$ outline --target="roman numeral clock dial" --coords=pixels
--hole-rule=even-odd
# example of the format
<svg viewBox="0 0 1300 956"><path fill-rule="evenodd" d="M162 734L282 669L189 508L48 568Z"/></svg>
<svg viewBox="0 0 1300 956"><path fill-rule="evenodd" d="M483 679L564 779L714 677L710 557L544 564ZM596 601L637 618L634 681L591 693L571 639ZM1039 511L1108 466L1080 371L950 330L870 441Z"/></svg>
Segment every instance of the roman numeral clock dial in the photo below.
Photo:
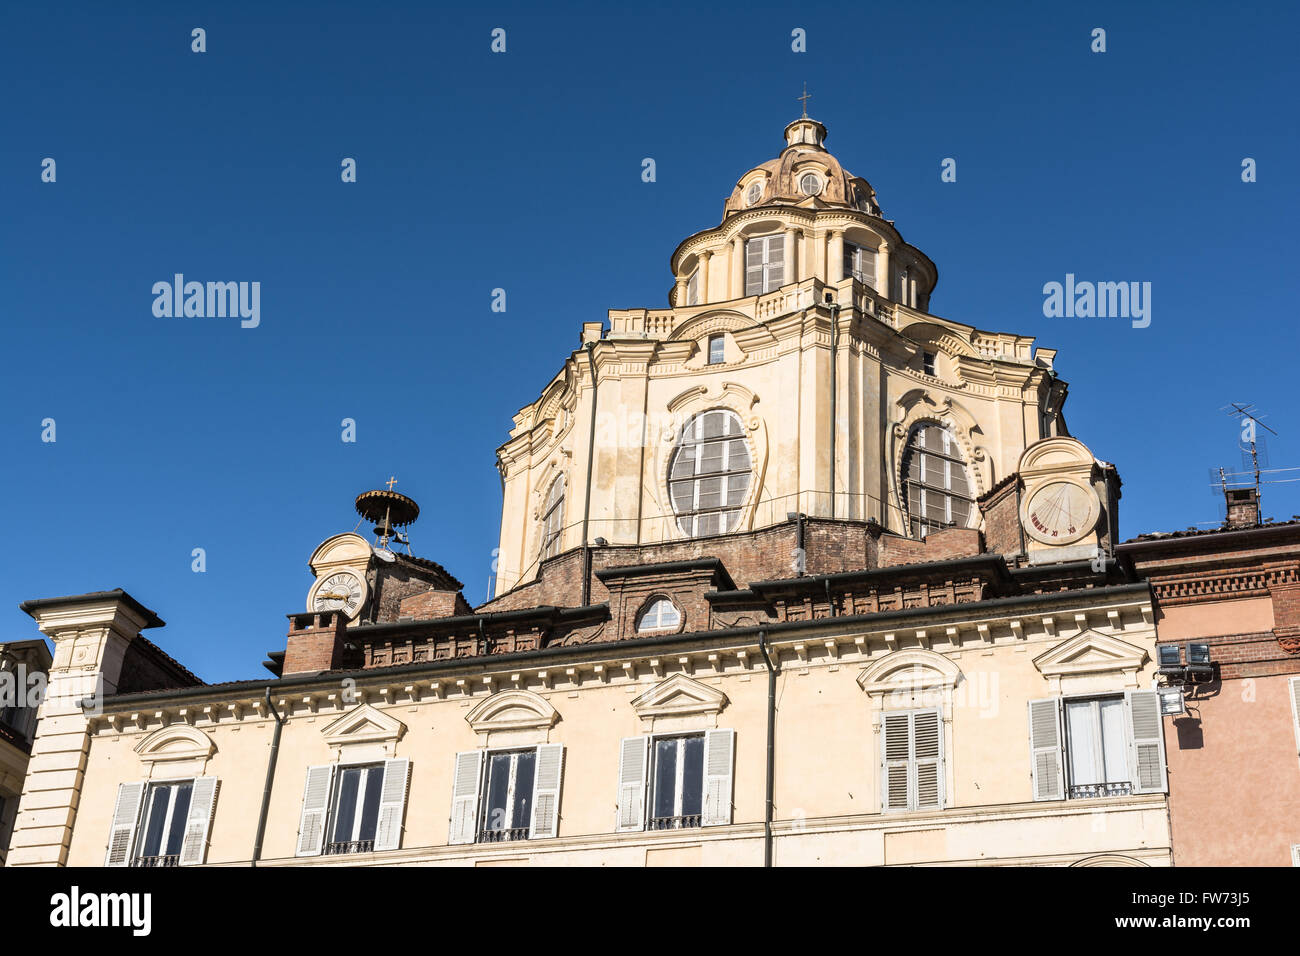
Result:
<svg viewBox="0 0 1300 956"><path fill-rule="evenodd" d="M330 611L341 611L350 619L359 611L365 596L365 587L361 578L352 572L338 571L319 578L313 589L309 604L310 610L319 612Z"/></svg>
<svg viewBox="0 0 1300 956"><path fill-rule="evenodd" d="M1047 544L1068 544L1078 540L1093 530L1099 515L1099 502L1096 495L1088 487L1069 481L1054 481L1046 484L1034 492L1027 505L1025 515L1025 529L1034 539Z"/></svg>

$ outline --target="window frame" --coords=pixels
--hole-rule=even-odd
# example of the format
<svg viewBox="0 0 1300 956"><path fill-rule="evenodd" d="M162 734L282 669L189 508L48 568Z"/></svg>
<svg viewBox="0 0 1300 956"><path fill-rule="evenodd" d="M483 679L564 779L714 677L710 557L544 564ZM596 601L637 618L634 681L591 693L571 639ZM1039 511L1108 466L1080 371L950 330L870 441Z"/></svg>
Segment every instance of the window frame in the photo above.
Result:
<svg viewBox="0 0 1300 956"><path fill-rule="evenodd" d="M843 245L844 253L843 272L857 281L875 290L877 286L876 272L878 264L878 249L845 240ZM861 265L869 253L872 268L870 280L866 276L866 272L862 270Z"/></svg>
<svg viewBox="0 0 1300 956"><path fill-rule="evenodd" d="M715 333L707 336L706 364L711 365L718 365L725 364L725 353L726 337L724 333ZM716 359L714 354L715 346L717 347L717 354Z"/></svg>
<svg viewBox="0 0 1300 956"><path fill-rule="evenodd" d="M194 795L195 778L180 778L176 779L151 781L146 784L141 815L129 857L131 867L163 866L168 867L177 865L184 849L185 835L190 808ZM143 855L154 814L154 793L163 788L171 791L167 803L158 853ZM182 789L189 790L185 808L178 819L176 815L177 798ZM177 853L166 852L174 839L178 841ZM176 862L169 862L174 858Z"/></svg>
<svg viewBox="0 0 1300 956"><path fill-rule="evenodd" d="M699 276L700 270L698 265L690 274L687 278L685 291L686 295L686 301L684 304L688 306L694 306L700 304L699 287Z"/></svg>
<svg viewBox="0 0 1300 956"><path fill-rule="evenodd" d="M567 492L564 476L560 475L555 478L547 492L542 519L542 539L541 560L545 560L561 553L564 527L563 523ZM554 527L552 527L551 518L557 516Z"/></svg>
<svg viewBox="0 0 1300 956"><path fill-rule="evenodd" d="M881 769L880 792L881 813L923 812L946 809L948 805L947 768L947 733L942 706L927 706L921 707L884 710L879 713L880 730L879 751L879 765ZM888 720L907 717L908 743L908 754L903 763L906 768L906 806L891 806L889 798L890 767L899 765L899 758L890 758L888 752ZM933 715L937 737L937 755L921 757L917 753L917 718L929 715ZM934 763L937 804L932 806L920 804L920 773L921 763Z"/></svg>
<svg viewBox="0 0 1300 956"><path fill-rule="evenodd" d="M680 608L669 596L662 594L654 594L644 604L636 619L636 633L671 633L680 630L685 620ZM675 619L671 624L662 623L663 619L662 611L657 616L659 622L652 626L646 626L645 622L651 612L666 606L672 609Z"/></svg>
<svg viewBox="0 0 1300 956"><path fill-rule="evenodd" d="M929 420L914 422L908 431L900 462L900 497L909 537L923 538L929 532L955 527L969 527L975 508L971 471L963 457L960 443L948 426ZM925 429L936 428L944 437L944 451L927 448L923 443ZM927 484L927 467L932 459L943 465L943 487ZM944 515L941 523L927 515L930 510L928 493L940 494ZM967 494L954 493L953 486L954 465L961 469ZM955 522L953 504L958 501L966 503L966 516L964 522ZM914 455L920 455L916 478L909 477L909 466ZM918 513L912 513L911 494L914 484L918 492Z"/></svg>
<svg viewBox="0 0 1300 956"><path fill-rule="evenodd" d="M800 193L806 197L811 198L821 195L825 188L825 178L818 173L812 170L807 170L799 175L798 186ZM804 183L811 178L815 183L815 190L809 191Z"/></svg>
<svg viewBox="0 0 1300 956"><path fill-rule="evenodd" d="M1060 709L1061 717L1062 756L1065 796L1067 800L1132 795L1135 770L1131 763L1132 733L1128 725L1124 692L1110 692L1062 696ZM1120 757L1123 763L1123 780L1076 783L1071 729L1070 704L1094 703L1092 718L1093 725L1094 758L1100 757L1104 769L1106 760L1104 733L1100 704L1106 701L1118 703L1123 738ZM1073 793L1086 788L1097 790L1093 793Z"/></svg>
<svg viewBox="0 0 1300 956"><path fill-rule="evenodd" d="M646 815L646 831L653 831L701 828L703 824L706 796L707 770L706 763L707 735L704 730L649 735L650 739L647 772ZM678 740L675 757L675 773L673 785L673 814L669 817L656 817L654 812L659 794L658 782L659 744L669 740ZM699 786L700 808L696 814L682 814L686 780L685 741L698 738L700 745ZM655 825L658 820L672 821L669 825Z"/></svg>
<svg viewBox="0 0 1300 956"><path fill-rule="evenodd" d="M340 855L374 851L374 845L378 839L381 818L383 811L383 793L386 762L381 759L355 762L337 765L331 783L331 795L326 816L320 856ZM363 773L352 810L354 816L352 838L343 842L332 839L337 822L344 775L348 770L369 770L373 772ZM364 816L365 799L369 794L370 780L374 778L375 769L379 772L375 785L379 795L375 813L374 833L369 840L360 839L358 835ZM346 845L347 849L330 849Z"/></svg>
<svg viewBox="0 0 1300 956"><path fill-rule="evenodd" d="M535 746L492 748L485 750L482 791L479 800L479 807L475 832L475 844L486 843L511 842L530 839L530 832L536 798L539 749ZM510 756L510 767L505 800L508 813L507 826L493 830L488 828L492 787L493 757ZM515 820L517 787L519 783L519 761L524 754L532 756L533 762L526 806L523 810L525 818L522 824ZM499 837L487 837L492 833L504 834Z"/></svg>
<svg viewBox="0 0 1300 956"><path fill-rule="evenodd" d="M788 265L785 261L785 233L778 232L746 237L744 243L745 296L763 295L781 288L785 283L785 277ZM750 248L761 243L762 253L761 259L756 265L751 263ZM774 261L773 251L779 252L780 263ZM759 277L757 283L752 281L755 276Z"/></svg>
<svg viewBox="0 0 1300 956"><path fill-rule="evenodd" d="M754 455L747 439L743 420L735 411L725 407L714 407L693 415L683 426L668 460L666 488L678 531L689 538L731 533L740 527L754 483ZM701 493L704 481L719 480L718 505L710 507L701 506ZM703 432L705 419L711 415L722 415L725 423L720 434L710 437L694 437ZM721 445L717 468L706 472L700 471L706 445ZM679 510L676 487L690 482L690 505ZM744 467L732 469L732 442L742 442ZM744 490L739 503L729 504L734 481L744 477ZM679 463L687 453L693 456L689 475L676 475ZM716 531L701 531L701 521L716 514L718 526Z"/></svg>
<svg viewBox="0 0 1300 956"><path fill-rule="evenodd" d="M755 205L762 199L764 188L764 184L763 180L755 180L746 186L745 193L745 204L747 208Z"/></svg>

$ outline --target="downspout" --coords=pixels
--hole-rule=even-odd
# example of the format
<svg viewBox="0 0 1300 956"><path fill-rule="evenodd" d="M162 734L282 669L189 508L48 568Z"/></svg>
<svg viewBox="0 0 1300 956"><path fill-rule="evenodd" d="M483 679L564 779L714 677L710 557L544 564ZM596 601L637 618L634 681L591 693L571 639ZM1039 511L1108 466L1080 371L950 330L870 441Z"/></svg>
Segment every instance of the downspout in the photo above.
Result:
<svg viewBox="0 0 1300 956"><path fill-rule="evenodd" d="M265 689L265 700L269 710L276 722L273 734L268 762L263 795L259 815L255 843L252 854L251 866L255 868L261 855L274 774L277 762L282 730L283 720L272 702L270 686Z"/></svg>
<svg viewBox="0 0 1300 956"><path fill-rule="evenodd" d="M770 654L765 630L760 629L758 633L758 641L768 673L767 726L766 761L766 782L764 828L764 868L770 868L773 864L773 845L772 826L774 806L775 713L776 707L776 678L777 670Z"/></svg>
<svg viewBox="0 0 1300 956"><path fill-rule="evenodd" d="M588 342L585 346L589 363L592 390L586 483L586 489L582 527L583 563L582 607L590 605L592 563L588 532L595 447L597 396L597 376L594 361L594 342Z"/></svg>
<svg viewBox="0 0 1300 956"><path fill-rule="evenodd" d="M825 298L831 314L830 381L830 506L830 518L835 519L836 475L836 442L837 354L838 320L840 306L833 301L832 293L827 292Z"/></svg>

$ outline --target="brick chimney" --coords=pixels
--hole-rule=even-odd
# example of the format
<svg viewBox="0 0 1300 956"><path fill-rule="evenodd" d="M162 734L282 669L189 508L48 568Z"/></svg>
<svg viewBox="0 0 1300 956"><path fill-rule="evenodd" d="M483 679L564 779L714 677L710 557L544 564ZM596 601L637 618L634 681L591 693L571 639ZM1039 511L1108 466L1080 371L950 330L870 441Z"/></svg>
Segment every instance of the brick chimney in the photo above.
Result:
<svg viewBox="0 0 1300 956"><path fill-rule="evenodd" d="M1226 527L1231 528L1253 527L1260 524L1260 503L1258 489L1253 487L1225 489L1226 503Z"/></svg>
<svg viewBox="0 0 1300 956"><path fill-rule="evenodd" d="M339 612L323 612L290 615L291 624L283 662L282 676L286 677L337 669L343 665L346 624L346 618Z"/></svg>

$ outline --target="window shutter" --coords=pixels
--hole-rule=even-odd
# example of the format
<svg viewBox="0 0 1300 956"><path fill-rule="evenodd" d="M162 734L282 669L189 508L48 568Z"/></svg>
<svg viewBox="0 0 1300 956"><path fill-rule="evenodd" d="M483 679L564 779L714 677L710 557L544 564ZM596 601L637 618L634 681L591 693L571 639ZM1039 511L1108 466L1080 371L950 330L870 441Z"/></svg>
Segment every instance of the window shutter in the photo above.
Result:
<svg viewBox="0 0 1300 956"><path fill-rule="evenodd" d="M1292 846L1292 854L1293 866L1300 867L1300 844Z"/></svg>
<svg viewBox="0 0 1300 956"><path fill-rule="evenodd" d="M120 783L113 815L105 866L114 867L124 867L129 865L131 853L143 803L143 798L146 787L145 782Z"/></svg>
<svg viewBox="0 0 1300 956"><path fill-rule="evenodd" d="M214 811L219 782L216 777L207 776L194 779L179 861L180 866L200 865L205 861L210 827Z"/></svg>
<svg viewBox="0 0 1300 956"><path fill-rule="evenodd" d="M903 810L908 809L908 789L910 754L910 715L907 711L881 714L881 784L882 788L881 805L884 811Z"/></svg>
<svg viewBox="0 0 1300 956"><path fill-rule="evenodd" d="M1035 801L1060 800L1065 798L1059 698L1049 698L1028 701L1033 797Z"/></svg>
<svg viewBox="0 0 1300 956"><path fill-rule="evenodd" d="M374 850L394 850L400 848L409 779L409 760L404 758L385 760Z"/></svg>
<svg viewBox="0 0 1300 956"><path fill-rule="evenodd" d="M645 829L645 795L648 766L649 736L625 738L621 741L618 787L618 805L616 831L639 831Z"/></svg>
<svg viewBox="0 0 1300 956"><path fill-rule="evenodd" d="M309 767L306 774L303 803L296 856L313 856L322 853L335 766L331 764Z"/></svg>
<svg viewBox="0 0 1300 956"><path fill-rule="evenodd" d="M944 806L944 782L943 757L944 753L943 726L940 714L937 710L916 712L912 715L913 729L913 759L915 767L915 809L936 809Z"/></svg>
<svg viewBox="0 0 1300 956"><path fill-rule="evenodd" d="M1163 727L1158 693L1154 691L1127 691L1132 753L1131 765L1134 775L1133 793L1146 793L1167 792L1167 783L1163 737Z"/></svg>
<svg viewBox="0 0 1300 956"><path fill-rule="evenodd" d="M558 817L563 768L564 748L561 744L538 745L536 757L532 815L529 838L550 838L558 835Z"/></svg>
<svg viewBox="0 0 1300 956"><path fill-rule="evenodd" d="M702 826L729 825L732 821L733 797L733 779L735 730L724 729L705 732L704 757L704 776Z"/></svg>
<svg viewBox="0 0 1300 956"><path fill-rule="evenodd" d="M450 845L471 844L476 842L479 810L481 780L486 751L476 750L456 754L449 840Z"/></svg>
<svg viewBox="0 0 1300 956"><path fill-rule="evenodd" d="M1294 677L1289 680L1289 688L1294 721L1297 746L1297 751L1300 752L1300 677Z"/></svg>

